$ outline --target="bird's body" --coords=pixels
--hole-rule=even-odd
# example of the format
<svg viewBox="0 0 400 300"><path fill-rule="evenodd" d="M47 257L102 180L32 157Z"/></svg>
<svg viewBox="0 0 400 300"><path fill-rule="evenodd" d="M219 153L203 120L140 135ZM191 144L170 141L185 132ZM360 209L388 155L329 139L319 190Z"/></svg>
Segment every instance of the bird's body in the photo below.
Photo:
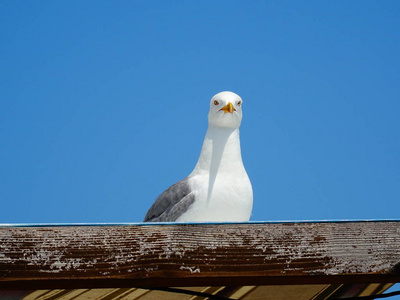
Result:
<svg viewBox="0 0 400 300"><path fill-rule="evenodd" d="M211 99L209 117L209 126L203 144L199 159L193 171L189 176L170 187L159 196L147 213L144 222L211 222L248 221L251 214L253 199L252 187L242 161L239 134L239 128L242 117L242 99L237 95L231 92L223 92L216 95Z"/></svg>

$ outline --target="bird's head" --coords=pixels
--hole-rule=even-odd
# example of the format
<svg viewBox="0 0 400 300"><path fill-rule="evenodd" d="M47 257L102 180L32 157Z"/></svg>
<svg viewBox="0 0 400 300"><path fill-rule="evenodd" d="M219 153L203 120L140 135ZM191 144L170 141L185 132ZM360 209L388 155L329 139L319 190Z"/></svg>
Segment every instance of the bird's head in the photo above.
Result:
<svg viewBox="0 0 400 300"><path fill-rule="evenodd" d="M218 127L231 128L239 128L242 118L242 104L243 102L240 96L232 92L225 91L217 94L211 98L210 104L210 108L208 116L208 121L210 126Z"/></svg>

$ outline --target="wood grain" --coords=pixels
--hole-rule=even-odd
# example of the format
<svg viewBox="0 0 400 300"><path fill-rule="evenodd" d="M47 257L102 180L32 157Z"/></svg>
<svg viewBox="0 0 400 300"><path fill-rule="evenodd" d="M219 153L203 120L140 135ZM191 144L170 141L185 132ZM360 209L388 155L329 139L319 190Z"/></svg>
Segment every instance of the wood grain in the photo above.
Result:
<svg viewBox="0 0 400 300"><path fill-rule="evenodd" d="M196 224L109 226L0 227L0 289L49 288L151 287L170 286L191 286L297 284L400 282L400 222L395 221L379 222L349 222L233 224Z"/></svg>

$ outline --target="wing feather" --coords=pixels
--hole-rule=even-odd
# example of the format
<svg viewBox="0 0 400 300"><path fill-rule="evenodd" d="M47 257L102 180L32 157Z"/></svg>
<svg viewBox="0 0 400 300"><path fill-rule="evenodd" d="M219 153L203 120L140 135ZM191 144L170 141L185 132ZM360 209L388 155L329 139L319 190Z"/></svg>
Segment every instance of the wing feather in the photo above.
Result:
<svg viewBox="0 0 400 300"><path fill-rule="evenodd" d="M195 198L194 194L191 190L188 181L188 177L171 186L157 197L154 203L150 208L147 213L145 217L144 222L172 222L177 220L179 216L186 212L193 202Z"/></svg>

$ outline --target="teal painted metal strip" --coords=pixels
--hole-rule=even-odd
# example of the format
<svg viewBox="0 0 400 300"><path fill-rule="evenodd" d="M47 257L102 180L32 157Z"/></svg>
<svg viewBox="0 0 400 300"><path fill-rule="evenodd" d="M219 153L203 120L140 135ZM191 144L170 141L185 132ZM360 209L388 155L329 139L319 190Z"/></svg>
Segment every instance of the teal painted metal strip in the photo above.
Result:
<svg viewBox="0 0 400 300"><path fill-rule="evenodd" d="M5 224L0 224L0 227L56 227L79 226L157 226L196 225L209 225L242 224L282 224L305 223L340 223L381 222L400 222L400 220L394 219L371 219L365 220L357 219L355 220L298 220L268 221L260 221L238 222L195 222L191 223L167 222L151 222L129 223L35 223L31 224L27 223Z"/></svg>

